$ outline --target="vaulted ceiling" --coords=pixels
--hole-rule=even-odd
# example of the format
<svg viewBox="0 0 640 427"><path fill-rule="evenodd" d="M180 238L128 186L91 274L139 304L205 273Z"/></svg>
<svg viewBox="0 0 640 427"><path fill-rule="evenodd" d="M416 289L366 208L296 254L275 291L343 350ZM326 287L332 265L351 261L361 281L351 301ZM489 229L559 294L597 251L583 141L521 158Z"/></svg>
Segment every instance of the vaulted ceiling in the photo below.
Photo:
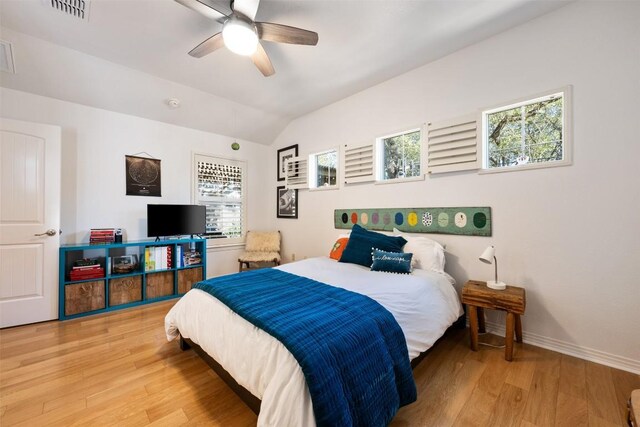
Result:
<svg viewBox="0 0 640 427"><path fill-rule="evenodd" d="M221 25L171 0L90 0L88 20L84 21L52 9L49 0L0 0L0 37L14 43L17 74L0 73L2 86L137 115L269 144L289 121L534 18L567 4L559 1L489 0L460 1L444 0L322 0L262 0L255 20L281 23L316 31L320 36L316 47L263 43L276 71L274 76L264 78L248 59L222 49L200 59L191 58L186 53L209 36L221 30ZM156 77L158 83L150 90L136 94L142 84L127 84L127 94L105 75L103 81L114 86L111 97L118 97L119 90L123 92L119 101L92 93L93 85L83 85L84 95L77 89L78 79L91 79L81 57L71 50L91 56L102 70L106 61L121 66L110 74L131 70ZM163 102L170 97L182 98L184 110L170 117ZM161 92L153 100L158 108L143 104L136 109L131 104L153 92ZM55 78L46 88L41 75L49 72L68 75L68 79ZM59 71L51 52L59 47L65 48L56 55L64 62ZM94 82L100 84L99 70L94 72Z"/></svg>

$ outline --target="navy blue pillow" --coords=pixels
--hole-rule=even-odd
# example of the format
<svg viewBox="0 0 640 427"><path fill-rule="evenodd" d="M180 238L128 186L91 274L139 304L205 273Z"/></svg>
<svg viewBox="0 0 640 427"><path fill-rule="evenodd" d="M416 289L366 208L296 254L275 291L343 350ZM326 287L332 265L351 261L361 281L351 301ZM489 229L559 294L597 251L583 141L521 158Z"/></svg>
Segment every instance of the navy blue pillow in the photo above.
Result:
<svg viewBox="0 0 640 427"><path fill-rule="evenodd" d="M371 270L376 271L396 273L407 274L411 274L411 265L412 253L401 253L384 251L374 248L372 255L372 262Z"/></svg>
<svg viewBox="0 0 640 427"><path fill-rule="evenodd" d="M402 248L407 242L403 237L389 236L379 233L367 230L356 224L355 224L352 229L348 242L339 261L340 262L359 264L367 267L371 267L372 261L372 252L374 248L390 252L402 252Z"/></svg>

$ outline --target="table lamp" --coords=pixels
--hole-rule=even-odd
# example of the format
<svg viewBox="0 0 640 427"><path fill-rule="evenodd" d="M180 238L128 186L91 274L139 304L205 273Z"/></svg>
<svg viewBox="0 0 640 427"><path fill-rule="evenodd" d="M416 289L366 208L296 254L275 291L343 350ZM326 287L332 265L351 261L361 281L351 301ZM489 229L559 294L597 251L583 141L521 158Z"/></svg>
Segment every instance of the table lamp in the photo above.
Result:
<svg viewBox="0 0 640 427"><path fill-rule="evenodd" d="M491 264L494 263L495 267L495 281L487 281L487 286L492 289L498 290L502 290L506 289L506 283L498 281L498 274L497 259L495 255L495 250L494 246L488 246L480 256L479 260L487 264Z"/></svg>

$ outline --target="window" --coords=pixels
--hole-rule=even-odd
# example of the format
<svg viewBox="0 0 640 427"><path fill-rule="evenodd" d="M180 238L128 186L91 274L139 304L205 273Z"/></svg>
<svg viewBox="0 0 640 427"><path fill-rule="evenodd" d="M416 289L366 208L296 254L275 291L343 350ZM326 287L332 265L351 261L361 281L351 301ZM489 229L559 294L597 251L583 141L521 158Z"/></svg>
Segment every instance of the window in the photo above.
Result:
<svg viewBox="0 0 640 427"><path fill-rule="evenodd" d="M199 205L206 205L206 238L221 239L220 244L240 243L245 233L246 189L246 162L220 158L204 155L194 154L194 173L195 191L194 202Z"/></svg>
<svg viewBox="0 0 640 427"><path fill-rule="evenodd" d="M548 166L565 165L570 163L570 151L568 146L567 103L566 90L553 93L483 112L483 146L484 150L483 165L484 169L511 170L515 168L528 168Z"/></svg>
<svg viewBox="0 0 640 427"><path fill-rule="evenodd" d="M337 187L338 154L336 149L330 150L314 154L309 156L310 172L310 188L322 188Z"/></svg>
<svg viewBox="0 0 640 427"><path fill-rule="evenodd" d="M383 137L377 139L378 163L377 177L378 181L382 181L421 176L421 133L420 129L415 129Z"/></svg>

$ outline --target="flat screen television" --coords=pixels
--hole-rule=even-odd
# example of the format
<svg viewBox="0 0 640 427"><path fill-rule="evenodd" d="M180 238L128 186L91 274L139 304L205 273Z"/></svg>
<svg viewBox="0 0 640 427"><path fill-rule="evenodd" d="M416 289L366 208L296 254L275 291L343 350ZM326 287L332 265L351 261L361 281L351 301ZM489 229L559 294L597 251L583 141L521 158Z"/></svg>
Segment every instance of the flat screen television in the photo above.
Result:
<svg viewBox="0 0 640 427"><path fill-rule="evenodd" d="M147 230L148 237L161 237L202 234L206 233L206 207L197 205L159 204L147 204Z"/></svg>

